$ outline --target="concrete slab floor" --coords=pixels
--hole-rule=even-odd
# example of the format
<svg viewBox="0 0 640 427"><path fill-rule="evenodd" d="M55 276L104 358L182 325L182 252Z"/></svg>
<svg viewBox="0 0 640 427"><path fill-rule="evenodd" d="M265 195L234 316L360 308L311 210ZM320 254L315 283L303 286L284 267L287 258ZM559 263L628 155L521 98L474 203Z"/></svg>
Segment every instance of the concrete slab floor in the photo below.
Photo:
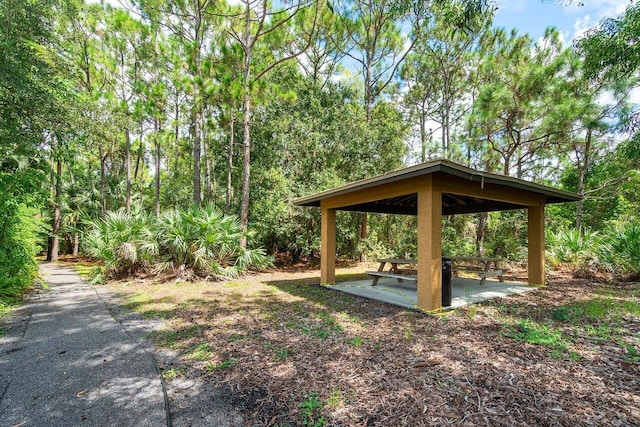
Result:
<svg viewBox="0 0 640 427"><path fill-rule="evenodd" d="M407 308L417 309L417 290L414 282L403 282L390 278L380 278L376 286L371 286L372 279L337 283L333 285L326 285L327 288ZM530 291L537 289L521 282L500 282L496 280L487 279L483 285L479 286L480 280L474 278L452 277L452 300L451 309L496 298Z"/></svg>

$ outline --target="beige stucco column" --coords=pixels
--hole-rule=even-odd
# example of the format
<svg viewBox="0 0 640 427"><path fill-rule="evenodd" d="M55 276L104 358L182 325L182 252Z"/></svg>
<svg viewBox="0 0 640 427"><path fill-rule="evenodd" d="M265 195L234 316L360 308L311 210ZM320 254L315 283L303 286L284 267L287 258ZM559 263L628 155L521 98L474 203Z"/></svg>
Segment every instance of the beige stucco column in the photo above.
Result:
<svg viewBox="0 0 640 427"><path fill-rule="evenodd" d="M321 202L322 217L321 222L321 284L328 284L335 283L335 270L336 248L336 210L327 208L323 202Z"/></svg>
<svg viewBox="0 0 640 427"><path fill-rule="evenodd" d="M424 310L435 310L442 307L442 249L441 242L442 220L442 192L435 187L432 174L425 179L424 184L420 186L418 193L417 209L418 221L417 303L418 307Z"/></svg>
<svg viewBox="0 0 640 427"><path fill-rule="evenodd" d="M544 204L536 206L532 206L528 208L528 283L531 285L545 285L545 235L544 212Z"/></svg>

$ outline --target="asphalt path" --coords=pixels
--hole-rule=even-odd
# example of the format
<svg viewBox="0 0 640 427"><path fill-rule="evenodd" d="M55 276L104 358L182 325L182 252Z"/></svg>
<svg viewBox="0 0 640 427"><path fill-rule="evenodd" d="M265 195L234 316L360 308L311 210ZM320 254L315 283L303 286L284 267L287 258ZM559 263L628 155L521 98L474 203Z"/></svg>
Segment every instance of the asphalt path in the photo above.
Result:
<svg viewBox="0 0 640 427"><path fill-rule="evenodd" d="M26 303L16 311L3 328L5 332L0 338L0 426L170 426L165 395L159 373L151 356L140 343L112 314L105 303L92 287L83 282L71 268L53 264L42 264L41 269L43 280L50 286L33 293Z"/></svg>

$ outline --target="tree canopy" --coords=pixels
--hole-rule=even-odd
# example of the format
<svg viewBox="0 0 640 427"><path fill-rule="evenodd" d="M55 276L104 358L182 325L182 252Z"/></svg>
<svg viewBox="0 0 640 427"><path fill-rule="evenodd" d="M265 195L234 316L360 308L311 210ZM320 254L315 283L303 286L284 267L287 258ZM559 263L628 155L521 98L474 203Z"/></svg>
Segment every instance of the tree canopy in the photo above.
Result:
<svg viewBox="0 0 640 427"><path fill-rule="evenodd" d="M30 247L25 259L31 260L37 240L45 243L53 260L59 251L82 251L86 225L122 208L130 216L203 206L240 218L239 245L255 245L296 258L318 255L318 213L293 207L293 198L438 157L446 157L469 166L561 187L583 195L582 203L548 211L551 227L576 227L583 230L634 220L640 201L633 189L638 183L639 154L637 109L628 96L637 87L640 65L638 5L630 5L622 16L606 20L572 46L564 46L558 31L550 27L538 42L511 29L492 28L492 6L484 1L393 2L352 0L343 2L293 1L178 1L136 0L125 8L102 3L6 0L0 6L0 56L0 213L1 259L15 259L15 247ZM339 253L348 257L415 252L413 218L346 215L339 216ZM449 219L449 234L462 242L451 250L490 251L519 259L525 236L511 227L516 214L504 213L492 216ZM49 225L44 235L39 227L28 240L14 230L30 216ZM489 234L509 236L513 244Z"/></svg>

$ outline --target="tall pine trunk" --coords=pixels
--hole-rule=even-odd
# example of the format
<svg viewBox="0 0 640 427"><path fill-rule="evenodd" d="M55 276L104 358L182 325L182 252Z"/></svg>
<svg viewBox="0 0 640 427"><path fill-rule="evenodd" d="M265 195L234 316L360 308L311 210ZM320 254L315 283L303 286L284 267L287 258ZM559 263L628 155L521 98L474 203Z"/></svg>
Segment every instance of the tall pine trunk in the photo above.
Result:
<svg viewBox="0 0 640 427"><path fill-rule="evenodd" d="M483 256L483 242L487 229L488 216L488 212L481 212L479 216L478 226L476 232L476 243L475 241L476 256Z"/></svg>
<svg viewBox="0 0 640 427"><path fill-rule="evenodd" d="M52 226L50 244L50 246L47 257L47 261L57 261L59 256L59 237L61 222L61 216L60 207L62 192L61 178L62 168L62 161L58 158L55 162L55 172L52 171L52 182L54 189L52 204L53 209Z"/></svg>
<svg viewBox="0 0 640 427"><path fill-rule="evenodd" d="M232 185L233 159L234 151L234 137L235 115L233 103L230 107L230 136L229 143L227 149L227 186L226 190L225 211L227 215L230 213L230 208L233 188Z"/></svg>
<svg viewBox="0 0 640 427"><path fill-rule="evenodd" d="M202 113L199 106L197 106L195 114L194 131L195 135L194 142L193 158L194 178L194 186L193 195L194 203L197 207L201 205L201 173L200 169L201 157L201 139L202 117Z"/></svg>
<svg viewBox="0 0 640 427"><path fill-rule="evenodd" d="M77 257L79 252L79 234L76 230L76 232L74 232L73 239L72 256Z"/></svg>
<svg viewBox="0 0 640 427"><path fill-rule="evenodd" d="M583 199L584 191L584 183L587 169L589 165L590 157L590 150L592 134L592 129L588 128L585 141L585 148L582 163L578 157L578 173L577 192L580 198L576 203L576 227L581 235L583 234L584 208L584 203Z"/></svg>
<svg viewBox="0 0 640 427"><path fill-rule="evenodd" d="M106 194L106 156L104 152L102 144L99 144L100 168L100 199L101 213L101 217L104 217L106 210L106 197L105 192Z"/></svg>
<svg viewBox="0 0 640 427"><path fill-rule="evenodd" d="M245 11L244 46L243 95L243 146L242 144L243 162L242 189L240 218L242 231L246 232L248 229L250 190L250 148L251 146L250 133L251 100L250 95L250 86L251 44L251 11L249 2L247 1ZM244 235L239 242L241 248L246 248L247 244L247 240Z"/></svg>
<svg viewBox="0 0 640 427"><path fill-rule="evenodd" d="M127 214L131 212L131 178L130 155L130 132L127 127L125 130L125 160L126 182L126 200L125 205Z"/></svg>
<svg viewBox="0 0 640 427"><path fill-rule="evenodd" d="M240 215L242 231L245 232L248 230L249 204L250 194L249 195L250 177L250 116L251 112L250 107L250 97L248 93L244 94L243 107L244 111L243 124L243 129L244 135L242 148L243 156L242 196L241 203L241 215ZM243 235L239 244L242 248L246 248L247 240ZM246 73L248 76L248 69ZM249 89L247 86L247 92Z"/></svg>
<svg viewBox="0 0 640 427"><path fill-rule="evenodd" d="M160 119L156 118L154 121L154 128L155 134L154 140L155 148L154 152L155 170L155 212L157 216L160 212L160 169L161 154L160 139L160 135L159 135L161 127Z"/></svg>

